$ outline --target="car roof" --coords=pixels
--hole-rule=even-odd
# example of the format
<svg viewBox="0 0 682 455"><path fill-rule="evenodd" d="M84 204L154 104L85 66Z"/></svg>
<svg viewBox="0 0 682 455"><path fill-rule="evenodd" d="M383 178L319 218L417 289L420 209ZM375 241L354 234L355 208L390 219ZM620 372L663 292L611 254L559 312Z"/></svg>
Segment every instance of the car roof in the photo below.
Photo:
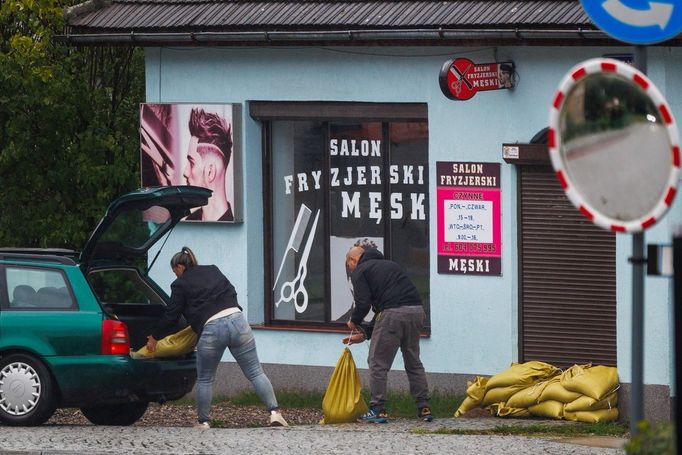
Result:
<svg viewBox="0 0 682 455"><path fill-rule="evenodd" d="M54 248L0 248L0 260L7 260L34 261L49 262L70 265L76 265L75 258L77 254L74 250Z"/></svg>

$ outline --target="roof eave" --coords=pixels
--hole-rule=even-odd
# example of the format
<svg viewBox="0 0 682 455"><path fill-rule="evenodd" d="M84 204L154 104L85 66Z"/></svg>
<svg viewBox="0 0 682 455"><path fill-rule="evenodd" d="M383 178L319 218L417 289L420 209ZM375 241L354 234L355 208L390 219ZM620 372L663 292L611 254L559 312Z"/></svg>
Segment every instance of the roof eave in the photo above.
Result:
<svg viewBox="0 0 682 455"><path fill-rule="evenodd" d="M379 44L398 44L408 42L420 45L445 45L486 42L504 45L525 44L543 44L548 42L566 44L578 42L583 45L601 44L612 39L600 30L579 27L562 29L556 28L478 28L398 29L298 30L284 31L163 31L159 30L139 31L68 30L59 38L75 45L123 45L144 46L185 45L191 46L214 45L249 45L258 46L267 45L308 44L312 45L327 44L356 45Z"/></svg>

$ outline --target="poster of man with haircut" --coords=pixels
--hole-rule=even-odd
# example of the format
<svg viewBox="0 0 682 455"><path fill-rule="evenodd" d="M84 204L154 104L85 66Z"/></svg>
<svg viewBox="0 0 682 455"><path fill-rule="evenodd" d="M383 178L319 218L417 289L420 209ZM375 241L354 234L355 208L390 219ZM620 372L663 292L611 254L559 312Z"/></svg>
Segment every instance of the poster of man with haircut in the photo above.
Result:
<svg viewBox="0 0 682 455"><path fill-rule="evenodd" d="M235 124L239 117L238 105L228 104L185 104L147 103L140 106L141 173L143 187L177 185L190 185L204 187L214 191L207 205L194 211L184 220L233 222L242 220L240 201L240 171L237 146L234 136L238 129Z"/></svg>
<svg viewBox="0 0 682 455"><path fill-rule="evenodd" d="M333 258L331 262L331 276L330 280L331 288L331 320L339 322L348 322L354 308L353 287L350 279L351 273L347 268L345 258L349 250L354 247L360 247L365 250L370 249L378 249L383 251L383 238L377 237L347 238L332 236L330 239L330 256ZM370 321L374 315L370 309L370 313L366 316L365 320Z"/></svg>

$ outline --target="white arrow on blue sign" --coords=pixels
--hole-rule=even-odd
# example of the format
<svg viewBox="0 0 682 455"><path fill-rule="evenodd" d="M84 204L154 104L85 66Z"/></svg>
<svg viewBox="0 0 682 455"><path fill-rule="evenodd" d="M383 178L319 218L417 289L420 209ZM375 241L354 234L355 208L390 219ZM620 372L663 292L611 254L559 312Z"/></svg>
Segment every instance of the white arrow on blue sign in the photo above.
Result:
<svg viewBox="0 0 682 455"><path fill-rule="evenodd" d="M597 26L612 37L624 42L635 44L652 44L664 41L674 37L682 31L682 0L581 0L581 4L588 15Z"/></svg>

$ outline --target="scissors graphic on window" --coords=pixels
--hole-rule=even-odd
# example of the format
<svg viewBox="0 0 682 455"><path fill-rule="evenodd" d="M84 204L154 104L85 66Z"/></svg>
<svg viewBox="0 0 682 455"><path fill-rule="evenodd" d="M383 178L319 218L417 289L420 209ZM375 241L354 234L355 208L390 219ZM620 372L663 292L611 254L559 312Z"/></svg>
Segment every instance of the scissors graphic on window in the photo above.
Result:
<svg viewBox="0 0 682 455"><path fill-rule="evenodd" d="M314 239L320 212L318 208L311 230L308 235L304 249L300 259L296 277L291 281L284 282L280 289L280 299L274 304L277 308L281 302L288 303L293 301L295 309L298 313L302 313L307 309L308 303L308 294L304 282L307 275L307 263Z"/></svg>

